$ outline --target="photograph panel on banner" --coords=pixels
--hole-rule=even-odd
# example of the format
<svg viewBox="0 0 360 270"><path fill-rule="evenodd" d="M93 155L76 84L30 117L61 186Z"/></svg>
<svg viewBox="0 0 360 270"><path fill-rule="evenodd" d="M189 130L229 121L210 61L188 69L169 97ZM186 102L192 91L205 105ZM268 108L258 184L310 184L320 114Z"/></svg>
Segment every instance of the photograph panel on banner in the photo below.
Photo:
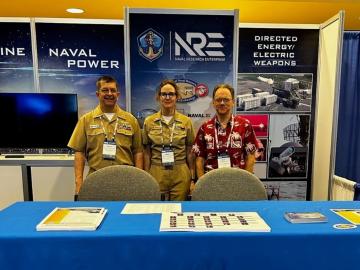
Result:
<svg viewBox="0 0 360 270"><path fill-rule="evenodd" d="M307 181L263 181L263 183L267 192L268 198L270 200L306 200L307 185Z"/></svg>
<svg viewBox="0 0 360 270"><path fill-rule="evenodd" d="M310 125L310 115L290 114L270 115L269 142L269 151L268 153L269 157L268 178L294 178L307 177L309 140Z"/></svg>
<svg viewBox="0 0 360 270"><path fill-rule="evenodd" d="M167 14L166 10L161 10L155 14L137 12L132 13L129 9L129 22L130 28L129 33L131 92L131 111L142 123L145 118L159 109L155 96L156 89L163 79L173 79L180 87L180 98L177 104L178 111L190 117L196 129L206 120L214 115L214 110L212 104L212 91L215 85L222 83L233 84L234 78L234 10L227 15L222 13L218 14L214 11L207 14L186 14L183 10L178 13Z"/></svg>
<svg viewBox="0 0 360 270"><path fill-rule="evenodd" d="M278 182L279 187L273 187L269 190L277 190L281 186L283 194L279 199L310 199L312 155L315 112L319 34L319 29L299 26L285 27L274 25L265 25L258 24L254 26L245 24L239 28L238 72L237 77L236 113L248 118L252 124L255 120L248 117L253 115L268 115L268 134L257 135L267 157L264 161L261 155L255 165L255 173L264 183L268 181L272 183Z"/></svg>
<svg viewBox="0 0 360 270"><path fill-rule="evenodd" d="M0 44L0 92L35 92L34 79L33 59L31 41L31 33L30 22L0 22L0 33L1 37Z"/></svg>
<svg viewBox="0 0 360 270"><path fill-rule="evenodd" d="M256 136L259 138L260 137L266 137L268 136L269 116L266 114L240 114L241 116L242 117L249 120L252 125L253 128Z"/></svg>
<svg viewBox="0 0 360 270"><path fill-rule="evenodd" d="M75 93L78 95L79 113L80 116L96 107L98 103L96 95L96 82L99 77L103 75L109 75L115 78L118 82L120 90L119 106L126 110L125 74L124 55L124 27L120 24L108 24L99 22L99 24L87 24L79 19L79 23L53 23L42 22L36 23L37 44L40 87L40 92L56 92Z"/></svg>
<svg viewBox="0 0 360 270"><path fill-rule="evenodd" d="M312 74L283 74L279 73L277 74L238 74L237 96L236 99L237 111L242 112L240 111L273 112L311 112L313 78Z"/></svg>

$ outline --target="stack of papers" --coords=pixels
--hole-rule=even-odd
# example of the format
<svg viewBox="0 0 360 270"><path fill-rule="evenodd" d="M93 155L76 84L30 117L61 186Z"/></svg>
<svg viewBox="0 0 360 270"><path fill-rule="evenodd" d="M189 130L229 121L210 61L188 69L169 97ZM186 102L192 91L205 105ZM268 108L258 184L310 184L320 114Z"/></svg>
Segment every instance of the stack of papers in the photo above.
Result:
<svg viewBox="0 0 360 270"><path fill-rule="evenodd" d="M61 208L57 207L39 223L36 227L36 231L63 230L96 230L102 221L108 209L96 207L83 207Z"/></svg>
<svg viewBox="0 0 360 270"><path fill-rule="evenodd" d="M271 230L264 220L255 212L201 212L197 213L187 212L181 213L163 213L161 220L160 231L182 231L205 232L270 232Z"/></svg>
<svg viewBox="0 0 360 270"><path fill-rule="evenodd" d="M286 212L284 215L285 219L292 223L312 223L327 222L327 217L322 214L318 212Z"/></svg>

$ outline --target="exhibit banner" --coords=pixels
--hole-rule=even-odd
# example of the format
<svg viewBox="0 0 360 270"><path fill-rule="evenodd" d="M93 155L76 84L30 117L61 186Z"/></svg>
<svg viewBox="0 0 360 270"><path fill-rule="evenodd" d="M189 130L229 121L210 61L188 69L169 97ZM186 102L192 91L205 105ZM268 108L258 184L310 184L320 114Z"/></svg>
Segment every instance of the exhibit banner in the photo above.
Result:
<svg viewBox="0 0 360 270"><path fill-rule="evenodd" d="M174 79L180 87L180 97L176 108L182 113L192 118L195 127L199 126L204 120L213 116L214 112L212 105L212 93L214 86L220 83L228 83L233 85L235 80L238 19L238 11L213 11L149 9L128 9L126 23L128 50L129 85L131 90L131 110L141 123L145 117L157 111L158 105L155 96L157 87L163 79Z"/></svg>
<svg viewBox="0 0 360 270"><path fill-rule="evenodd" d="M35 92L34 81L33 56L31 42L31 30L30 19L16 19L16 21L0 20L0 33L1 37L0 42L0 92Z"/></svg>
<svg viewBox="0 0 360 270"><path fill-rule="evenodd" d="M125 71L124 58L124 28L121 21L97 20L63 20L43 21L39 19L36 22L36 31L39 74L39 83L41 92L57 92L74 93L78 94L79 114L81 115L93 109L98 103L96 95L96 82L99 77L103 75L109 75L114 77L118 81L120 88L120 94L119 105L126 110Z"/></svg>
<svg viewBox="0 0 360 270"><path fill-rule="evenodd" d="M318 26L295 25L286 27L263 25L254 27L248 25L239 27L239 61L237 79L236 111L252 122L261 147L256 154L255 174L262 179L267 189L269 199L304 200L310 198L311 172L316 95L319 31Z"/></svg>

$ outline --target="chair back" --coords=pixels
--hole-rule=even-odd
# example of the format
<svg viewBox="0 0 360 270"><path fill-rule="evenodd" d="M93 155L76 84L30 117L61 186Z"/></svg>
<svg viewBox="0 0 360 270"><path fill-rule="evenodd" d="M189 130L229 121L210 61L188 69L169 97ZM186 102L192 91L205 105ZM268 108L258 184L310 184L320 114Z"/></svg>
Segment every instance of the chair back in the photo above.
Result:
<svg viewBox="0 0 360 270"><path fill-rule="evenodd" d="M264 186L257 176L248 172L248 171L236 168L221 168L210 171L198 179L198 180L192 193L192 201L238 201L245 200L243 201L260 200L267 200L267 193Z"/></svg>
<svg viewBox="0 0 360 270"><path fill-rule="evenodd" d="M158 183L151 175L144 171L133 166L121 165L116 165L103 168L87 176L82 186L78 196L78 201L147 201L152 200L156 201L161 199L160 189Z"/></svg>

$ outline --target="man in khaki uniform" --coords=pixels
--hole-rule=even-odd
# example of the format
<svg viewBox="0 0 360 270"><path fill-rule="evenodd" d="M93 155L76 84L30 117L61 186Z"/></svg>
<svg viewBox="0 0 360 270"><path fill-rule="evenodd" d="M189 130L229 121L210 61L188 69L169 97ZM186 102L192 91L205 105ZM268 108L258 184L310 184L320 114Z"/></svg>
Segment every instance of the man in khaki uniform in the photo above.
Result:
<svg viewBox="0 0 360 270"><path fill-rule="evenodd" d="M144 124L143 137L143 141L145 148L144 162L146 170L158 181L161 191L169 194L171 200L185 200L189 191L191 179L195 176L194 167L194 160L191 152L191 148L194 141L194 129L190 118L176 111L175 106L178 95L178 89L176 84L171 80L164 80L160 85L157 92L157 98L161 107L160 111L146 118Z"/></svg>
<svg viewBox="0 0 360 270"><path fill-rule="evenodd" d="M76 187L75 194L79 193L83 180L83 173L86 159L90 168L89 174L104 167L114 165L131 165L143 169L143 151L140 128L136 118L129 113L122 110L117 104L118 99L120 94L116 80L109 76L103 76L98 79L96 84L97 88L96 95L99 101L99 105L92 111L82 116L78 122L67 146L75 150L75 160L74 164L75 170L75 181Z"/></svg>

